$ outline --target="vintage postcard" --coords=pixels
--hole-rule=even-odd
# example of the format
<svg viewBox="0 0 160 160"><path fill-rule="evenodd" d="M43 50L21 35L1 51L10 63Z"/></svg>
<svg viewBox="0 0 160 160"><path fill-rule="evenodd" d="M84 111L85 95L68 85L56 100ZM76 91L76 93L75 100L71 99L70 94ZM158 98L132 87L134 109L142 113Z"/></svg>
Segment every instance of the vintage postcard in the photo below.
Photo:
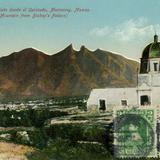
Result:
<svg viewBox="0 0 160 160"><path fill-rule="evenodd" d="M0 160L102 160L125 159L156 159L160 158L160 51L160 19L159 15L160 5L160 0L99 0L27 0L23 1L17 0L0 0L0 117Z"/></svg>

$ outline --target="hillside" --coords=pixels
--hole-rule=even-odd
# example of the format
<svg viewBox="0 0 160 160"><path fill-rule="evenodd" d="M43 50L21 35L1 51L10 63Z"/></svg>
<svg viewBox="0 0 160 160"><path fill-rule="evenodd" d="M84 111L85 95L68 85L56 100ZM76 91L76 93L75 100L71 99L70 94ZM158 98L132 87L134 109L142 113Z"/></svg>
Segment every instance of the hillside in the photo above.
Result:
<svg viewBox="0 0 160 160"><path fill-rule="evenodd" d="M73 49L72 45L68 46L68 47L56 54L48 55L32 48L28 48L23 50L19 52L15 52L5 57L0 58L0 99L11 98L20 98L47 97L60 96L83 95L87 95L92 88L114 87L135 86L136 84L136 74L139 63L128 59L127 59L122 56L98 49L94 51L90 51L83 45L79 51Z"/></svg>

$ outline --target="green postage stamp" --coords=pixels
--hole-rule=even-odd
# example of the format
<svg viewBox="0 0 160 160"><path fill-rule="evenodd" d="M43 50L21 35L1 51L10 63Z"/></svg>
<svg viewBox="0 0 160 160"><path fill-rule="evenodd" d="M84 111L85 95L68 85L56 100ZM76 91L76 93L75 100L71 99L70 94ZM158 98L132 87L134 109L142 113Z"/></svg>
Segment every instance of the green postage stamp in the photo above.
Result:
<svg viewBox="0 0 160 160"><path fill-rule="evenodd" d="M157 157L157 146L156 125L156 119L157 121L156 114L156 110L151 108L136 108L131 109L118 109L114 110L114 153L115 157L120 158L132 158L151 157Z"/></svg>

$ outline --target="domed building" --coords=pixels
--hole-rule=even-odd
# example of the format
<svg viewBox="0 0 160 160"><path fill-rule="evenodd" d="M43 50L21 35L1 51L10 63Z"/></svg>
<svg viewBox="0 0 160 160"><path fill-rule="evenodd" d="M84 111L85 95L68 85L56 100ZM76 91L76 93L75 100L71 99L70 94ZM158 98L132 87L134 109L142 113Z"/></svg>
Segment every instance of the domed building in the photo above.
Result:
<svg viewBox="0 0 160 160"><path fill-rule="evenodd" d="M159 61L158 58L160 58L160 42L158 42L158 37L156 34L154 37L154 42L149 44L149 45L146 46L142 54L141 63L140 69L140 73L148 73L153 71L156 72L154 71L159 71L160 69L159 65Z"/></svg>
<svg viewBox="0 0 160 160"><path fill-rule="evenodd" d="M140 64L140 70L138 75L137 76L137 86L133 88L111 88L97 89L93 89L90 94L87 104L88 109L98 108L100 110L105 110L107 107L112 106L140 106L149 105L156 106L160 105L160 42L158 42L158 37L156 34L154 37L154 41L145 47L145 49L143 50L141 59Z"/></svg>

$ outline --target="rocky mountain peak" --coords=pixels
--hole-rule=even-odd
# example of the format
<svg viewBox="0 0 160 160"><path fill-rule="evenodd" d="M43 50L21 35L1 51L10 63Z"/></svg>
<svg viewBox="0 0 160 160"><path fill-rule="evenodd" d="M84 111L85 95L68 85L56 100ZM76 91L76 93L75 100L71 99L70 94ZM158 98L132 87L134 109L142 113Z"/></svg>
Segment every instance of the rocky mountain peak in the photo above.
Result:
<svg viewBox="0 0 160 160"><path fill-rule="evenodd" d="M73 53L74 52L73 45L71 43L69 46L64 49L67 53Z"/></svg>
<svg viewBox="0 0 160 160"><path fill-rule="evenodd" d="M89 51L83 44L80 49L81 54L82 53L85 53Z"/></svg>
<svg viewBox="0 0 160 160"><path fill-rule="evenodd" d="M96 50L96 54L91 54L95 52L88 50L85 46L81 46L80 51L74 51L72 44L71 44L63 50L58 53L51 56L47 55L44 53L33 48L28 48L5 57L0 58L0 99L5 98L14 98L16 97L21 98L46 97L61 96L84 95L88 95L93 88L113 87L128 86L134 86L136 83L136 75L138 63L134 61L129 60L123 57L106 51L100 50Z"/></svg>

